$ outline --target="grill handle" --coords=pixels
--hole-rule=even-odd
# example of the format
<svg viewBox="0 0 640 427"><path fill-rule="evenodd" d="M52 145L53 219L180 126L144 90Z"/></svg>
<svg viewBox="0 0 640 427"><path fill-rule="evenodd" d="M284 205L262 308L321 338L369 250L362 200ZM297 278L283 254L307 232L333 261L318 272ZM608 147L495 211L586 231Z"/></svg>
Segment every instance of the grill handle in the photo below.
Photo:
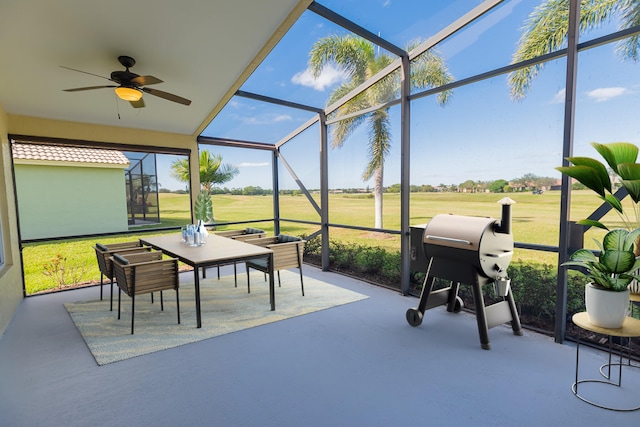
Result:
<svg viewBox="0 0 640 427"><path fill-rule="evenodd" d="M431 240L443 241L445 242L461 244L468 245L472 245L472 243L471 242L467 240L451 238L447 237L430 235L425 235L426 239Z"/></svg>
<svg viewBox="0 0 640 427"><path fill-rule="evenodd" d="M493 253L488 253L485 255L489 257L500 258L508 256L513 255L513 251L506 251L504 252L499 254Z"/></svg>

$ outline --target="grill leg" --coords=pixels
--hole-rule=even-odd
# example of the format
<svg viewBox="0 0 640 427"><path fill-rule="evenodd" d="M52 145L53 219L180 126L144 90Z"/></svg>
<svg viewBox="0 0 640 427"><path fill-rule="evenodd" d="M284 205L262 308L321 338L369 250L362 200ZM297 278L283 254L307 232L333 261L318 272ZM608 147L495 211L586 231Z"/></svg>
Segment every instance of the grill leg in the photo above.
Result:
<svg viewBox="0 0 640 427"><path fill-rule="evenodd" d="M423 284L423 289L421 295L420 301L418 307L418 311L423 314L426 311L428 302L435 282L435 277L428 276L425 280Z"/></svg>
<svg viewBox="0 0 640 427"><path fill-rule="evenodd" d="M512 319L511 324L514 335L520 336L524 335L522 331L519 317L513 297L511 290L510 289L506 298L508 303L511 314Z"/></svg>
<svg viewBox="0 0 640 427"><path fill-rule="evenodd" d="M477 277L472 287L473 295L479 335L480 337L481 347L486 350L490 350L491 348L488 332L488 328L487 319L482 291L482 287Z"/></svg>
<svg viewBox="0 0 640 427"><path fill-rule="evenodd" d="M460 282L451 282L451 286L449 291L447 303L447 311L450 312L459 312L459 306L457 310L456 309L456 305L458 292L459 290Z"/></svg>

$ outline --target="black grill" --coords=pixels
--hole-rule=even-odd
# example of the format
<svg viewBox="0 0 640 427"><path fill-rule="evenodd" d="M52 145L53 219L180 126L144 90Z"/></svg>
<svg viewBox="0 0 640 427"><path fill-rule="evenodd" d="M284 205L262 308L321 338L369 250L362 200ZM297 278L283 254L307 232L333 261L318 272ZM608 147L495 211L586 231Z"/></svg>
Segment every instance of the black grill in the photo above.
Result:
<svg viewBox="0 0 640 427"><path fill-rule="evenodd" d="M422 254L413 254L416 261L412 268L425 272L425 278L418 308L408 310L406 314L407 320L412 326L419 326L427 309L446 304L449 312L459 312L463 305L462 300L457 296L460 283L472 286L476 315L482 349L490 349L488 329L510 320L514 334L522 335L521 327L512 294L509 289L510 281L507 274L507 269L512 258L514 245L511 230L511 206L514 202L507 197L499 201L502 205L502 220L497 220L490 218L453 215L436 215L424 228L421 243L413 242L415 252L422 250ZM501 300L489 306L485 306L482 286L493 283ZM450 286L442 289L433 290L436 277L451 282ZM420 262L424 264L415 266Z"/></svg>

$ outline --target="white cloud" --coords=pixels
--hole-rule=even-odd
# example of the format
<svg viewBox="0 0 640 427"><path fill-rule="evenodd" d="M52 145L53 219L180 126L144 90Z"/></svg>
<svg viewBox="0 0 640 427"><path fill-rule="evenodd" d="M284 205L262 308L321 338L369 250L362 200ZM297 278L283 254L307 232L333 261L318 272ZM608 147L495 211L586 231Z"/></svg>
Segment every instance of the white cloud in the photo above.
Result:
<svg viewBox="0 0 640 427"><path fill-rule="evenodd" d="M564 103L565 101L565 99L566 89L561 89L555 94L551 101L552 104L557 104Z"/></svg>
<svg viewBox="0 0 640 427"><path fill-rule="evenodd" d="M250 125L266 125L275 123L280 122L289 121L293 120L291 116L283 114L281 115L275 115L271 114L266 116L258 117L254 116L236 117L239 119L245 124Z"/></svg>
<svg viewBox="0 0 640 427"><path fill-rule="evenodd" d="M255 163L247 162L244 162L237 164L237 167L263 167L271 165L267 162L253 162Z"/></svg>
<svg viewBox="0 0 640 427"><path fill-rule="evenodd" d="M276 122L291 121L292 119L293 118L289 115L278 115L272 120Z"/></svg>
<svg viewBox="0 0 640 427"><path fill-rule="evenodd" d="M344 80L346 76L344 72L335 68L330 64L323 68L323 71L318 78L314 78L312 73L308 68L301 72L296 73L291 79L292 83L313 88L318 91L324 91L326 88Z"/></svg>
<svg viewBox="0 0 640 427"><path fill-rule="evenodd" d="M628 92L627 88L619 87L611 87L607 88L600 88L587 92L587 96L596 100L596 102L603 102L608 100L622 95Z"/></svg>

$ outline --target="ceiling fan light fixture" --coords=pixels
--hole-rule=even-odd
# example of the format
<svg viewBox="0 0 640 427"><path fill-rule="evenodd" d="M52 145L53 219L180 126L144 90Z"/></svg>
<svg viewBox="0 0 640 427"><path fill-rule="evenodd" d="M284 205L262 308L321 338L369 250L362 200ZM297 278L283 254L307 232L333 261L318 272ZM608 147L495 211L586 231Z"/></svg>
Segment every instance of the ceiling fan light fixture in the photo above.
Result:
<svg viewBox="0 0 640 427"><path fill-rule="evenodd" d="M117 96L123 100L132 102L139 101L142 97L142 92L136 89L127 87L120 86L120 87L115 88L115 92Z"/></svg>

